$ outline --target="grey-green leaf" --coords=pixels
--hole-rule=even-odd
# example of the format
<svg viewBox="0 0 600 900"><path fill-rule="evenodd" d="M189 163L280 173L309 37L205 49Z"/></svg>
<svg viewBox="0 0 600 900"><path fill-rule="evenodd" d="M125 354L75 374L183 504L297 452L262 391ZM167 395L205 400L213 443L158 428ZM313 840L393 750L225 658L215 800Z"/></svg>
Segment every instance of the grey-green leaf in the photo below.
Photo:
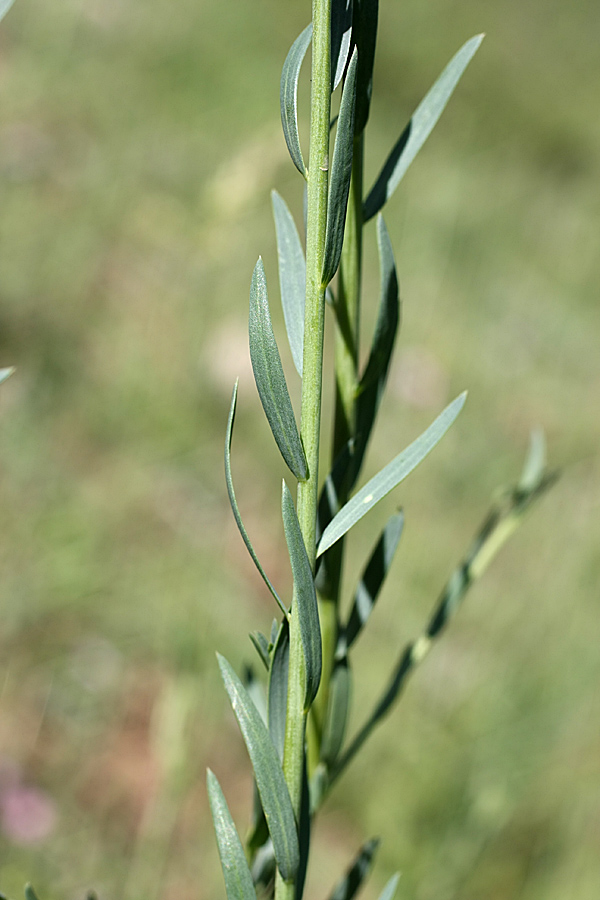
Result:
<svg viewBox="0 0 600 900"><path fill-rule="evenodd" d="M353 900L363 884L371 869L374 856L380 843L379 839L371 839L364 844L357 855L350 868L341 880L339 881L331 895L330 900Z"/></svg>
<svg viewBox="0 0 600 900"><path fill-rule="evenodd" d="M316 593L313 574L291 494L285 482L283 482L282 495L282 512L286 541L291 562L301 637L306 669L305 709L308 710L317 693L321 676L322 659L321 636Z"/></svg>
<svg viewBox="0 0 600 900"><path fill-rule="evenodd" d="M484 35L477 35L465 43L452 59L416 110L387 159L364 204L363 217L365 222L374 216L384 205L397 187L408 168L423 145L440 117L461 76L483 40Z"/></svg>
<svg viewBox="0 0 600 900"><path fill-rule="evenodd" d="M259 631L250 633L249 637L259 656L263 664L268 672L270 665L270 657L268 639Z"/></svg>
<svg viewBox="0 0 600 900"><path fill-rule="evenodd" d="M321 555L341 537L409 474L428 454L439 441L457 417L464 404L466 397L466 392L455 399L440 415L425 432L389 463L346 503L325 529L319 543L317 555Z"/></svg>
<svg viewBox="0 0 600 900"><path fill-rule="evenodd" d="M345 736L350 706L351 692L351 675L347 657L344 655L342 659L336 661L330 679L327 711L321 747L321 759L329 766L335 762L342 748Z"/></svg>
<svg viewBox="0 0 600 900"><path fill-rule="evenodd" d="M223 680L253 765L254 775L271 838L278 867L285 882L294 880L299 864L299 847L297 829L293 808L277 751L266 727L248 694L227 660L217 655Z"/></svg>
<svg viewBox="0 0 600 900"><path fill-rule="evenodd" d="M541 429L536 429L531 432L530 447L518 485L518 489L524 492L529 492L535 489L540 483L544 474L546 465L546 447L544 434Z"/></svg>
<svg viewBox="0 0 600 900"><path fill-rule="evenodd" d="M218 847L225 883L228 900L256 900L256 894L251 873L247 862L243 847L224 796L218 781L212 771L207 769L207 786L211 811L216 834Z"/></svg>
<svg viewBox="0 0 600 900"><path fill-rule="evenodd" d="M239 531L250 555L266 585L282 611L287 616L287 611L282 601L263 568L253 547L243 523L235 495L231 467L231 443L237 403L238 382L236 381L233 391L227 425L224 457L226 484L231 507Z"/></svg>
<svg viewBox="0 0 600 900"><path fill-rule="evenodd" d="M304 30L293 43L287 56L282 70L280 92L281 119L284 135L292 160L301 174L306 178L307 173L302 154L298 130L297 109L297 95L299 75L302 64L312 37L312 22Z"/></svg>
<svg viewBox="0 0 600 900"><path fill-rule="evenodd" d="M360 381L357 399L357 418L352 477L352 485L356 483L364 458L369 439L373 428L386 382L400 319L399 287L393 251L383 216L379 215L377 221L377 238L380 269L380 297L378 317L368 361Z"/></svg>
<svg viewBox="0 0 600 900"><path fill-rule="evenodd" d="M398 883L400 878L400 873L396 873L389 879L379 897L379 900L393 900L394 896L396 892Z"/></svg>
<svg viewBox="0 0 600 900"><path fill-rule="evenodd" d="M332 81L331 88L332 92L336 89L342 78L344 73L349 53L352 34L353 0L333 0L331 8L331 67Z"/></svg>
<svg viewBox="0 0 600 900"><path fill-rule="evenodd" d="M271 322L265 273L260 257L254 269L250 292L249 333L250 353L255 380L262 404L274 437L285 462L298 480L305 481L308 476L308 468L296 422Z"/></svg>
<svg viewBox="0 0 600 900"><path fill-rule="evenodd" d="M306 267L303 249L293 217L284 200L276 191L272 191L272 201L276 230L281 299L288 339L295 367L298 373L302 377L304 321L306 278Z"/></svg>
<svg viewBox="0 0 600 900"><path fill-rule="evenodd" d="M355 48L348 67L341 99L332 161L329 193L324 257L322 277L323 286L329 284L338 268L342 248L347 204L351 178L354 136L354 126L356 74L358 55Z"/></svg>
<svg viewBox="0 0 600 900"><path fill-rule="evenodd" d="M5 16L12 6L15 0L0 0L0 20Z"/></svg>
<svg viewBox="0 0 600 900"><path fill-rule="evenodd" d="M355 134L359 135L365 128L369 114L372 91L373 70L377 33L379 0L357 0L354 10L353 25L353 39L358 49L359 55L359 61L357 75L357 88L355 122Z"/></svg>
<svg viewBox="0 0 600 900"><path fill-rule="evenodd" d="M389 519L375 547L355 592L353 603L343 638L346 650L350 648L364 627L371 613L390 567L403 530L404 520L403 512L399 511Z"/></svg>
<svg viewBox="0 0 600 900"><path fill-rule="evenodd" d="M283 756L287 710L288 676L289 660L289 627L287 619L283 619L273 648L268 680L268 722L270 734L281 761Z"/></svg>

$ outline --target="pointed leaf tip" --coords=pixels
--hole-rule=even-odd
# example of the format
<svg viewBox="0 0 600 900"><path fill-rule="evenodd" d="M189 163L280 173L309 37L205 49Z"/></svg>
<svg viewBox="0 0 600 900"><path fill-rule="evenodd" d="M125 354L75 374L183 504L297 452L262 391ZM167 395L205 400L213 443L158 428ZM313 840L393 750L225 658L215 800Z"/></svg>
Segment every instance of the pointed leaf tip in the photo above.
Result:
<svg viewBox="0 0 600 900"><path fill-rule="evenodd" d="M297 93L299 77L302 64L312 37L312 22L304 30L293 43L287 56L282 70L280 90L280 101L282 125L287 146L292 160L300 173L306 178L307 174L300 143L297 115Z"/></svg>
<svg viewBox="0 0 600 900"><path fill-rule="evenodd" d="M207 768L207 786L209 801L225 883L228 900L256 900L256 894L251 873L248 865L243 847L221 788L215 774Z"/></svg>

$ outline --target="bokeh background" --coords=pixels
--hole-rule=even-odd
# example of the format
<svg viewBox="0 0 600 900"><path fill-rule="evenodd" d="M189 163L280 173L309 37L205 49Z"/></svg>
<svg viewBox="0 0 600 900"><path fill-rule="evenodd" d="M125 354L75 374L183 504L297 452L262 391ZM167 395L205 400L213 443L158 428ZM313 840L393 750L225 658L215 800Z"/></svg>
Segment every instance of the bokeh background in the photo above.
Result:
<svg viewBox="0 0 600 900"><path fill-rule="evenodd" d="M246 307L251 270L260 252L276 299L278 275L268 192L275 185L300 215L301 182L289 161L278 123L279 73L289 45L310 18L309 3L260 0L19 0L0 27L0 362L18 369L0 391L0 889L16 899L30 878L45 900L79 900L94 886L103 900L210 900L224 895L203 785L206 765L216 769L243 832L251 796L250 769L214 665L217 648L238 667L253 657L247 631L268 628L275 609L255 574L229 514L222 474L222 442L232 382L242 377L233 467L240 506L265 566L284 591L290 585L278 515L281 466L253 388L246 346ZM462 42L481 30L488 34L442 120L386 210L402 283L403 329L368 467L370 474L416 436L457 392L469 387L468 406L436 452L357 533L350 558L361 560L386 513L402 502L408 522L387 588L357 652L354 727L363 719L404 643L421 629L440 589L482 519L495 489L518 476L532 425L546 429L551 461L565 473L472 593L448 634L410 684L404 699L335 791L317 829L309 896L324 898L362 840L377 833L383 840L369 898L397 868L403 872L399 897L420 900L596 900L600 883L600 454L600 226L600 5L583 0L383 2L367 166L370 180L416 105ZM372 227L367 236L366 295L376 303L376 263ZM365 310L365 344L375 315ZM300 92L306 126L307 78Z"/></svg>

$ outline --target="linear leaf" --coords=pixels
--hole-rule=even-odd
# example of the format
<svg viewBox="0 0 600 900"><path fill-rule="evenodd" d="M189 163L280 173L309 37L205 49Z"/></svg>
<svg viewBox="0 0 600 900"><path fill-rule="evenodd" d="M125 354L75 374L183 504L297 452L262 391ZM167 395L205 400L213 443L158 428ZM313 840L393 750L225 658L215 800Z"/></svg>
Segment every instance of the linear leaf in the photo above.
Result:
<svg viewBox="0 0 600 900"><path fill-rule="evenodd" d="M404 520L404 513L400 510L389 519L375 547L355 592L353 603L343 638L346 651L350 648L364 627L371 613L390 567L403 530Z"/></svg>
<svg viewBox="0 0 600 900"><path fill-rule="evenodd" d="M276 748L263 721L239 679L225 658L217 655L223 680L253 765L254 774L279 869L284 880L289 882L294 879L299 863L299 849L297 829L291 801Z"/></svg>
<svg viewBox="0 0 600 900"><path fill-rule="evenodd" d="M395 873L389 880L386 884L384 888L379 897L379 900L393 900L394 896L396 892L398 883L400 879L400 873Z"/></svg>
<svg viewBox="0 0 600 900"><path fill-rule="evenodd" d="M227 489L231 507L239 531L251 557L269 590L284 614L288 614L286 608L263 568L253 547L241 518L234 489L231 468L231 443L237 403L238 384L237 380L234 386L228 419L226 434L225 451L225 472Z"/></svg>
<svg viewBox="0 0 600 900"><path fill-rule="evenodd" d="M280 760L283 760L283 755L287 709L289 655L289 629L288 620L284 619L280 626L277 638L274 644L269 671L268 684L268 721L270 734L279 756Z"/></svg>
<svg viewBox="0 0 600 900"><path fill-rule="evenodd" d="M0 0L0 20L5 16L12 6L15 0ZM30 887L31 891L34 890Z"/></svg>
<svg viewBox="0 0 600 900"><path fill-rule="evenodd" d="M349 63L341 99L332 161L329 193L324 257L322 277L323 286L329 284L338 268L342 247L347 204L351 178L354 136L354 120L357 54L355 50Z"/></svg>
<svg viewBox="0 0 600 900"><path fill-rule="evenodd" d="M363 217L365 222L374 216L383 206L391 196L440 117L461 76L483 40L484 35L477 35L466 42L452 59L416 110L387 159L364 204Z"/></svg>
<svg viewBox="0 0 600 900"><path fill-rule="evenodd" d="M327 765L331 765L337 758L342 747L346 731L350 704L351 690L351 679L349 665L346 655L341 659L336 661L330 678L328 706L321 748L321 758Z"/></svg>
<svg viewBox="0 0 600 900"><path fill-rule="evenodd" d="M306 178L307 173L302 154L298 130L297 111L297 95L299 75L302 64L312 37L312 22L304 30L293 43L287 56L282 71L280 89L280 101L282 125L285 139L292 160L301 174Z"/></svg>
<svg viewBox="0 0 600 900"><path fill-rule="evenodd" d="M367 877L371 869L374 856L380 843L379 839L371 839L362 846L351 866L343 878L339 881L331 895L329 900L353 900Z"/></svg>
<svg viewBox="0 0 600 900"><path fill-rule="evenodd" d="M331 69L332 77L331 92L336 89L342 78L345 70L350 48L352 32L353 0L333 0L331 10Z"/></svg>
<svg viewBox="0 0 600 900"><path fill-rule="evenodd" d="M291 563L302 643L306 670L305 710L308 710L317 692L320 683L322 662L321 633L320 628L316 593L313 574L291 494L284 480L282 490L282 512L286 541Z"/></svg>
<svg viewBox="0 0 600 900"><path fill-rule="evenodd" d="M366 126L369 114L372 90L373 68L377 33L379 0L357 0L354 6L353 27L353 38L358 49L359 59L357 77L357 88L355 130L356 135L360 134Z"/></svg>
<svg viewBox="0 0 600 900"><path fill-rule="evenodd" d="M250 870L245 856L244 849L238 834L226 801L216 776L208 768L207 773L207 784L210 806L215 829L228 900L256 900L256 895Z"/></svg>
<svg viewBox="0 0 600 900"><path fill-rule="evenodd" d="M271 193L276 230L281 298L288 339L294 363L298 373L302 378L304 320L306 280L306 264L301 242L293 217L286 203L276 191Z"/></svg>
<svg viewBox="0 0 600 900"><path fill-rule="evenodd" d="M357 436L354 449L352 484L356 483L359 475L386 383L400 319L399 287L393 251L383 216L379 215L377 221L377 238L380 269L380 298L378 316L368 360L360 381L357 399Z"/></svg>
<svg viewBox="0 0 600 900"><path fill-rule="evenodd" d="M269 670L270 662L270 658L269 647L267 639L260 631L255 631L257 632L250 633L249 637L267 671Z"/></svg>
<svg viewBox="0 0 600 900"><path fill-rule="evenodd" d="M250 294L249 329L250 354L256 383L262 404L274 437L285 462L298 480L305 481L308 475L307 464L296 422L271 322L265 273L260 257L253 272Z"/></svg>
<svg viewBox="0 0 600 900"><path fill-rule="evenodd" d="M425 432L389 463L349 500L329 524L325 530L319 543L317 554L320 555L341 537L414 469L436 445L454 421L465 403L466 392L455 399L440 415Z"/></svg>
<svg viewBox="0 0 600 900"><path fill-rule="evenodd" d="M3 382L14 373L15 369L14 367L9 367L0 369L0 384Z"/></svg>
<svg viewBox="0 0 600 900"><path fill-rule="evenodd" d="M546 447L544 434L542 430L538 428L532 431L531 435L529 452L524 465L518 485L518 489L524 492L532 491L540 482L543 476L546 464Z"/></svg>

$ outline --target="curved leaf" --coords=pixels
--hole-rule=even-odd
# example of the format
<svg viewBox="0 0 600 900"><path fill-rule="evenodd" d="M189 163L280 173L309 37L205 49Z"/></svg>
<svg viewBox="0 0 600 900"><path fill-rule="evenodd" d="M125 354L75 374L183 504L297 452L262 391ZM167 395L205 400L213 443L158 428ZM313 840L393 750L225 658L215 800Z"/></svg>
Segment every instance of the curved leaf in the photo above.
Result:
<svg viewBox="0 0 600 900"><path fill-rule="evenodd" d="M301 174L306 178L307 173L302 154L298 130L297 111L297 97L298 81L301 67L312 37L312 22L304 30L293 43L287 56L282 70L280 90L280 101L282 125L285 139L292 160Z"/></svg>
<svg viewBox="0 0 600 900"><path fill-rule="evenodd" d="M332 160L327 216L326 234L322 278L322 284L326 286L332 279L338 267L342 249L347 204L351 178L354 136L354 124L357 54L356 48L348 67L341 100Z"/></svg>
<svg viewBox="0 0 600 900"><path fill-rule="evenodd" d="M329 900L353 900L367 877L372 867L373 859L380 843L379 839L371 839L362 846L351 866L343 878L339 881L331 895Z"/></svg>
<svg viewBox="0 0 600 900"><path fill-rule="evenodd" d="M249 637L267 671L269 670L270 662L270 658L269 647L267 639L260 631L255 631L257 632L250 633Z"/></svg>
<svg viewBox="0 0 600 900"><path fill-rule="evenodd" d="M425 432L389 463L346 503L326 528L319 543L317 555L320 555L341 537L414 469L436 445L454 421L465 403L466 391L453 401L440 415Z"/></svg>
<svg viewBox="0 0 600 900"><path fill-rule="evenodd" d="M393 251L383 216L379 215L377 221L377 238L380 269L380 297L378 317L367 364L361 378L356 402L357 418L352 477L351 485L355 484L358 478L385 386L400 319L399 287Z"/></svg>
<svg viewBox="0 0 600 900"><path fill-rule="evenodd" d="M226 801L218 781L212 771L207 769L207 786L211 811L215 829L228 900L256 900L256 894L251 873L245 856L244 849L238 834Z"/></svg>
<svg viewBox="0 0 600 900"><path fill-rule="evenodd" d="M288 616L286 608L263 568L253 547L243 523L237 502L234 489L231 468L231 443L237 403L238 381L234 386L228 419L226 434L225 451L225 473L227 489L230 503L235 520L242 538L251 557L269 590L284 614Z"/></svg>
<svg viewBox="0 0 600 900"><path fill-rule="evenodd" d="M250 294L249 329L250 354L256 383L262 404L274 437L285 462L298 480L305 481L308 475L307 464L296 422L271 322L263 260L259 258L253 273Z"/></svg>
<svg viewBox="0 0 600 900"><path fill-rule="evenodd" d="M353 0L333 0L331 8L331 73L332 77L331 86L332 93L336 89L344 74L349 53L352 33Z"/></svg>
<svg viewBox="0 0 600 900"><path fill-rule="evenodd" d="M365 222L374 216L389 199L440 117L461 76L483 40L484 35L480 34L467 41L452 59L416 110L385 163L364 204L363 211L363 218Z"/></svg>
<svg viewBox="0 0 600 900"><path fill-rule="evenodd" d="M278 867L285 882L293 880L299 866L299 847L296 823L290 797L276 748L261 717L240 680L224 657L217 655L222 677L253 765L254 775L271 838Z"/></svg>
<svg viewBox="0 0 600 900"><path fill-rule="evenodd" d="M283 619L273 648L268 679L268 722L270 734L281 761L283 756L287 710L288 676L289 660L289 628L288 619Z"/></svg>
<svg viewBox="0 0 600 900"><path fill-rule="evenodd" d="M306 688L304 702L307 711L317 693L321 677L322 657L321 636L316 593L313 574L291 494L284 480L282 490L282 512L286 541L290 558L293 576L295 601L298 609L298 616L306 670Z"/></svg>
<svg viewBox="0 0 600 900"><path fill-rule="evenodd" d="M303 249L293 217L284 200L276 191L272 191L272 201L276 230L281 298L288 339L294 363L298 373L302 378L304 324L306 279L306 265Z"/></svg>
<svg viewBox="0 0 600 900"><path fill-rule="evenodd" d="M350 648L364 627L371 613L390 567L403 530L404 520L404 513L400 510L389 519L371 556L356 590L351 611L343 637L346 651Z"/></svg>

